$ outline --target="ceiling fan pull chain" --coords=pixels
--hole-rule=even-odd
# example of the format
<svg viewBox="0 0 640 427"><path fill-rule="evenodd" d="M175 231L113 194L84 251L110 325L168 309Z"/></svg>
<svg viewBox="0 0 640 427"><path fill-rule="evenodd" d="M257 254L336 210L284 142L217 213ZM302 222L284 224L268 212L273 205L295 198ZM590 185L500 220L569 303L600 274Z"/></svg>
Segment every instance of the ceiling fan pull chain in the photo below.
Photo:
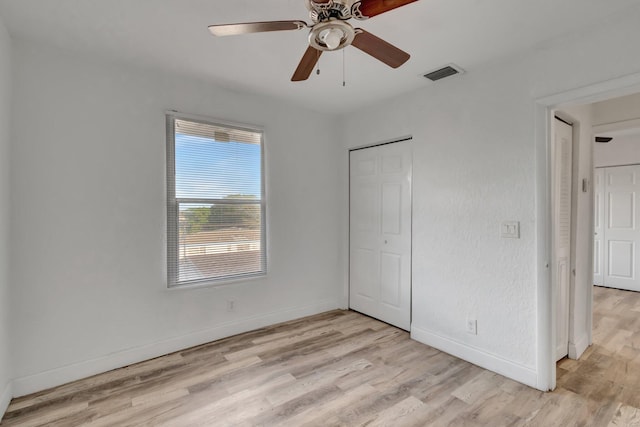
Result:
<svg viewBox="0 0 640 427"><path fill-rule="evenodd" d="M319 61L321 52L319 51L317 51L317 75L320 75L320 66Z"/></svg>

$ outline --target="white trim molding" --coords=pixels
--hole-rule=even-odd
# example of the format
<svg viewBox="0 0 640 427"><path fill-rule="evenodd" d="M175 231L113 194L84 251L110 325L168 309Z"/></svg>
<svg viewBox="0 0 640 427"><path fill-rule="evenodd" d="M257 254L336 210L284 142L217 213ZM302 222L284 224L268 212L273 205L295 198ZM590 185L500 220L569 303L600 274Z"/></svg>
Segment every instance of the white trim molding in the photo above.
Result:
<svg viewBox="0 0 640 427"><path fill-rule="evenodd" d="M411 332L411 338L417 341L430 346L476 365L494 372L534 388L537 388L537 374L534 369L503 358L480 349L457 341L449 338L443 337L433 332L422 329L412 325Z"/></svg>
<svg viewBox="0 0 640 427"><path fill-rule="evenodd" d="M330 300L323 300L311 305L281 310L263 315L225 323L212 328L129 349L94 359L19 378L14 379L12 389L14 397L22 396L123 367L224 338L268 326L336 309L341 305L338 301Z"/></svg>
<svg viewBox="0 0 640 427"><path fill-rule="evenodd" d="M13 394L12 382L11 381L6 384L5 388L0 395L0 421L1 421L11 401Z"/></svg>
<svg viewBox="0 0 640 427"><path fill-rule="evenodd" d="M550 174L550 162L548 141L550 137L550 116L548 108L544 104L536 103L535 114L536 191L536 251L537 289L537 363L536 367L538 374L537 388L544 391L553 390L555 386L555 368L551 374L551 366L555 366L553 358L554 354L555 332L552 327L555 323L555 312L552 307L550 268L551 241Z"/></svg>
<svg viewBox="0 0 640 427"><path fill-rule="evenodd" d="M584 334L574 343L569 342L568 353L568 357L571 359L578 359L586 350L589 346L589 338L588 334Z"/></svg>

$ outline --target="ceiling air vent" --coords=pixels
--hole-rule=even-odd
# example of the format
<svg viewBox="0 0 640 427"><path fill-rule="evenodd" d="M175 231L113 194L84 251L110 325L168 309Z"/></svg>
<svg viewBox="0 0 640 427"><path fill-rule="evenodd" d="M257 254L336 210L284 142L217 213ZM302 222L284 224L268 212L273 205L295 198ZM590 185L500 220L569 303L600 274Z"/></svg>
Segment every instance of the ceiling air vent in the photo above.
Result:
<svg viewBox="0 0 640 427"><path fill-rule="evenodd" d="M596 136L595 138L595 142L598 143L608 143L614 138L610 137L606 137Z"/></svg>
<svg viewBox="0 0 640 427"><path fill-rule="evenodd" d="M448 77L458 74L464 73L464 70L454 64L450 64L446 66L436 70L431 71L425 74L424 73L424 77L434 82L442 79Z"/></svg>

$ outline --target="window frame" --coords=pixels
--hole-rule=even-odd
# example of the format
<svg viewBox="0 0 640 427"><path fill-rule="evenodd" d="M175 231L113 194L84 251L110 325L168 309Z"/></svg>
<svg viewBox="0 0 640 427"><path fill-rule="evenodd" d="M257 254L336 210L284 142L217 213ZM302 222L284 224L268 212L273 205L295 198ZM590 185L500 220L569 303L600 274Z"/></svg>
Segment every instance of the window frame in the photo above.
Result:
<svg viewBox="0 0 640 427"><path fill-rule="evenodd" d="M167 111L165 115L166 121L166 197L167 215L166 219L167 243L166 248L167 272L167 289L178 289L213 286L265 277L267 275L268 265L266 206L265 164L264 129L261 127L219 120L202 116L181 113L174 111ZM255 201L232 199L210 199L176 198L175 136L175 120L181 120L244 131L260 133L260 201ZM179 203L225 204L230 205L260 205L261 223L260 243L261 247L261 270L256 272L182 281L179 281Z"/></svg>

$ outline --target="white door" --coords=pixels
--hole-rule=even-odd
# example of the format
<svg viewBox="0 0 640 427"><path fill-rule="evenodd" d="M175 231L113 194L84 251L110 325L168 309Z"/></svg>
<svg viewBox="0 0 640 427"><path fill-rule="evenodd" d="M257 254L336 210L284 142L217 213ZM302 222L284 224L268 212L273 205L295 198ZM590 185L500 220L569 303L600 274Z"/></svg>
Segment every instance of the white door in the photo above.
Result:
<svg viewBox="0 0 640 427"><path fill-rule="evenodd" d="M636 270L640 264L640 255L638 249L640 242L640 210L637 206L640 202L640 166L631 166L611 167L605 169L604 194L605 198L604 221L604 245L605 251L604 286L629 290L640 291L640 276Z"/></svg>
<svg viewBox="0 0 640 427"><path fill-rule="evenodd" d="M568 354L569 326L569 314L571 243L571 206L572 184L572 136L573 130L571 126L560 120L555 119L552 160L553 241L552 276L556 294L556 359L559 360Z"/></svg>
<svg viewBox="0 0 640 427"><path fill-rule="evenodd" d="M594 175L594 206L595 210L594 215L594 284L600 286L604 284L604 234L604 182L605 170L601 168L596 168Z"/></svg>
<svg viewBox="0 0 640 427"><path fill-rule="evenodd" d="M411 140L352 151L350 155L350 308L406 330L410 329L411 311L411 201L412 149Z"/></svg>

